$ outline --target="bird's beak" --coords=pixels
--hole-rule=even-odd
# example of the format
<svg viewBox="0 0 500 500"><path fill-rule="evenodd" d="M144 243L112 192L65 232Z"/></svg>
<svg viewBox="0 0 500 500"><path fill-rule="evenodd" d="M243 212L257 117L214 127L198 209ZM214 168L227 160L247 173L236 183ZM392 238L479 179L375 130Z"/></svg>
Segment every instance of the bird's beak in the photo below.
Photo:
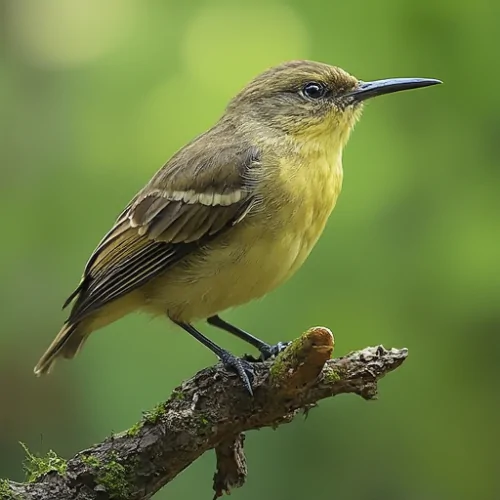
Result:
<svg viewBox="0 0 500 500"><path fill-rule="evenodd" d="M441 81L436 79L416 78L395 78L391 79L385 79L368 82L358 81L358 87L344 96L351 99L354 104L376 96L424 87L440 84L442 83Z"/></svg>

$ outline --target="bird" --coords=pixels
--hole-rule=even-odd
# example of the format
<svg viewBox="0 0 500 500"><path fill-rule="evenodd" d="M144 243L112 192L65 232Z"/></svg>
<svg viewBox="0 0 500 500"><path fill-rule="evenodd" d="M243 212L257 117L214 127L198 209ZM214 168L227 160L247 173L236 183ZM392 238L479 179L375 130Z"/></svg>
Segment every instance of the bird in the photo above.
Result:
<svg viewBox="0 0 500 500"><path fill-rule="evenodd" d="M367 100L376 96L440 84L440 80L425 78L393 78L371 81L360 80L338 67L316 61L294 60L270 68L257 76L232 99L214 125L176 152L126 206L88 259L80 283L62 307L72 306L67 320L34 369L36 375L48 374L58 358L73 358L80 350L91 333L135 311L165 317L210 349L228 369L236 373L249 393L253 395L254 366L248 359L235 356L209 339L193 323L202 321L233 334L260 351L260 361L272 358L286 346L286 342L271 345L222 319L219 313L263 296L285 282L300 268L318 240L341 192L343 176L342 152Z"/></svg>

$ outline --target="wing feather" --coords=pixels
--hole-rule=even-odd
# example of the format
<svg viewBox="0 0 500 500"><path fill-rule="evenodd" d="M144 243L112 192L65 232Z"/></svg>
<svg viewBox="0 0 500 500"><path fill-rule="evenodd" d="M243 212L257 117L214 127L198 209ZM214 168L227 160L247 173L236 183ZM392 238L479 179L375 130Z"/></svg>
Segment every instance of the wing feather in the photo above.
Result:
<svg viewBox="0 0 500 500"><path fill-rule="evenodd" d="M113 227L101 241L86 265L81 283L65 304L76 298L69 318L70 322L78 322L106 304L123 296L140 287L167 270L191 253L240 221L250 212L257 199L251 181L251 170L260 164L256 148L239 146L216 148L217 141L210 141L202 151L198 142L194 141L172 158L144 189L137 195L120 215ZM195 148L194 154L189 154L189 150Z"/></svg>

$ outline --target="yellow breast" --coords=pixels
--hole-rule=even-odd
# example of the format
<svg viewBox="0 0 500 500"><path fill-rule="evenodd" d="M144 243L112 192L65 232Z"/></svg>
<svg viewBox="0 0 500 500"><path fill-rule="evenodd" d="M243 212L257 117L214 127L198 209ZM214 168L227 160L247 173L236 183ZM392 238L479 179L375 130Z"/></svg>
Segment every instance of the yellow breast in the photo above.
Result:
<svg viewBox="0 0 500 500"><path fill-rule="evenodd" d="M305 146L302 151L302 161L297 168L297 164L287 163L287 159L282 160L281 176L285 179L284 184L290 192L292 202L284 208L280 218L283 218L283 230L291 232L296 240L300 248L288 275L293 274L304 261L318 240L335 205L341 190L343 175L340 151L333 150L322 143L318 144L314 143Z"/></svg>

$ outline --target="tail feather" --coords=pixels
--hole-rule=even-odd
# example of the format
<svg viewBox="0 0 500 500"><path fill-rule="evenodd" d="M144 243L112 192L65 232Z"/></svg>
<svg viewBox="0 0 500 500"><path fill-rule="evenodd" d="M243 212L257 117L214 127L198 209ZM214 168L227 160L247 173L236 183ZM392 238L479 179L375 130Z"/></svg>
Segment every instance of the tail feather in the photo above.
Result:
<svg viewBox="0 0 500 500"><path fill-rule="evenodd" d="M61 357L68 358L73 358L80 350L87 336L84 330L80 324L65 323L49 347L40 359L34 369L34 373L38 376L49 373L57 359Z"/></svg>

